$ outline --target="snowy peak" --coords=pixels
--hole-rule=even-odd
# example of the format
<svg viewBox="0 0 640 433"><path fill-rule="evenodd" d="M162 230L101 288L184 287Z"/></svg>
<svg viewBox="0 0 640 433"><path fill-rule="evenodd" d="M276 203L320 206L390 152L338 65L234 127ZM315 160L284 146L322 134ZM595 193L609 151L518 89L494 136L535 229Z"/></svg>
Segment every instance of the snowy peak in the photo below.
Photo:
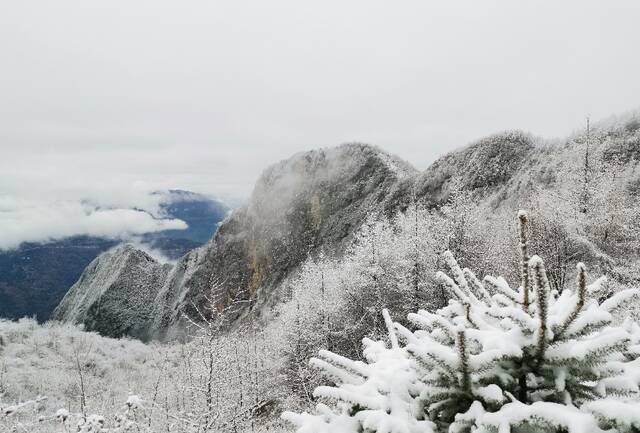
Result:
<svg viewBox="0 0 640 433"><path fill-rule="evenodd" d="M278 301L277 286L309 255L321 250L328 253L341 251L368 215L381 209L384 200L402 177L417 173L410 165L371 146L359 144L348 144L334 148L318 150L297 154L266 169L258 181L248 204L235 212L222 224L213 241L202 250L193 253L177 265L185 270L176 273L175 280L166 285L155 307L164 309L157 314L164 325L153 327L161 333L165 327L179 329L184 315L195 316L206 307L205 295L210 295L211 281L219 282L214 296L234 300L250 300L256 312L263 305Z"/></svg>
<svg viewBox="0 0 640 433"><path fill-rule="evenodd" d="M539 140L531 135L517 130L513 130L491 135L468 145L461 149L447 154L438 159L420 175L416 182L419 195L432 202L437 202L446 199L449 192L454 185L483 194L490 193L505 186L511 180L517 177L518 172L525 166L535 153Z"/></svg>
<svg viewBox="0 0 640 433"><path fill-rule="evenodd" d="M387 187L401 179L418 173L416 169L398 158L388 154L373 146L356 143L350 143L333 148L316 150L297 154L266 169L256 184L247 211L261 219L281 220L282 216L301 206L306 199L309 211L316 225L320 225L321 219L329 217L328 213L365 197L381 188ZM325 208L324 204L332 204Z"/></svg>
<svg viewBox="0 0 640 433"><path fill-rule="evenodd" d="M113 250L91 265L71 290L57 311L57 318L85 323L89 328L110 336L126 334L146 338L172 338L183 333L189 318L196 320L211 309L210 299L218 299L222 306L237 302L243 306L236 311L236 317L242 317L249 309L258 317L280 300L283 284L307 258L320 253L339 256L368 217L377 213L393 214L416 198L434 206L447 199L454 188L468 190L492 209L502 205L506 196L517 200L532 183L549 184L556 181L549 175L560 170L575 153L575 146L549 145L530 135L519 131L508 131L484 138L439 159L423 173L419 173L407 163L372 146L355 143L297 154L266 169L257 182L249 203L226 218L210 242L183 257L173 266L161 265L147 255L128 246ZM626 145L640 130L626 128L622 134L612 134L607 149Z"/></svg>
<svg viewBox="0 0 640 433"><path fill-rule="evenodd" d="M298 153L289 158L276 163L265 169L258 184L269 183L268 179L286 174L297 174L312 173L320 177L334 176L342 171L347 171L352 168L369 164L375 164L399 177L417 173L416 169L407 162L382 150L376 146L360 143L346 143L339 146Z"/></svg>
<svg viewBox="0 0 640 433"><path fill-rule="evenodd" d="M228 302L249 300L255 311L278 300L277 286L310 254L340 252L370 213L382 210L386 198L397 186L401 180L416 175L417 171L407 163L372 146L360 144L346 144L341 146L297 154L266 169L258 181L248 205L233 212L222 224L212 241L182 258L173 267L161 265L142 252L128 246L113 250L96 260L69 292L56 311L56 318L84 323L90 328L110 336L126 334L144 338L152 337L167 338L178 335L186 324L185 316L195 318L208 309L207 298L223 299ZM104 321L107 317L115 321L118 327Z"/></svg>
<svg viewBox="0 0 640 433"><path fill-rule="evenodd" d="M53 314L54 319L77 323L84 323L88 330L96 330L106 335L115 336L128 335L141 338L146 335L146 318L144 312L153 300L158 283L162 282L168 273L170 265L162 265L146 253L129 244L122 244L97 257L85 270L76 284L71 287Z"/></svg>

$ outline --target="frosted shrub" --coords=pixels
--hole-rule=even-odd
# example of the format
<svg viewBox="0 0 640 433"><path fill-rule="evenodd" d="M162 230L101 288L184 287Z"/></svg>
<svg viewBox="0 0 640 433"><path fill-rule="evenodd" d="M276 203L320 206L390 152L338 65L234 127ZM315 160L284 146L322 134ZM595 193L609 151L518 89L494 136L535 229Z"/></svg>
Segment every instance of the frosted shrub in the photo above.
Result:
<svg viewBox="0 0 640 433"><path fill-rule="evenodd" d="M313 395L321 400L314 414L285 412L283 418L294 424L300 433L359 432L396 433L425 432L562 432L579 433L640 431L640 398L638 386L640 379L640 327L630 320L614 327L612 311L640 293L635 289L623 290L601 303L589 296L605 282L603 277L588 285L585 265L579 264L576 290L565 289L561 294L551 291L542 258L527 256L526 215L521 211L521 286L513 290L503 278L486 277L481 282L469 269L461 269L450 252L444 255L452 276L439 272L436 276L451 294L450 304L434 313L422 310L407 317L416 329L412 331L391 320L387 312L383 311L391 345L364 339L364 362L350 360L323 350L310 362L332 379L334 385L317 387Z"/></svg>
<svg viewBox="0 0 640 433"><path fill-rule="evenodd" d="M79 433L120 433L132 431L141 432L151 432L151 423L148 418L148 414L144 412L143 400L138 395L130 395L123 406L121 412L115 415L113 422L107 422L104 416L97 414L84 415L80 413L74 415L65 409L61 409L57 410L54 416L48 418L44 417L40 419L40 424L49 421L59 425L63 431L75 431Z"/></svg>
<svg viewBox="0 0 640 433"><path fill-rule="evenodd" d="M57 432L148 433L167 432L192 433L238 431L273 431L277 399L286 393L278 386L281 346L274 344L275 338L248 324L231 333L199 332L191 342L183 344L144 344L139 341L124 339L117 340L82 331L74 326L55 323L39 326L31 320L12 322L0 320L0 335L5 343L0 349L0 432L52 433ZM40 392L47 397L37 397Z"/></svg>

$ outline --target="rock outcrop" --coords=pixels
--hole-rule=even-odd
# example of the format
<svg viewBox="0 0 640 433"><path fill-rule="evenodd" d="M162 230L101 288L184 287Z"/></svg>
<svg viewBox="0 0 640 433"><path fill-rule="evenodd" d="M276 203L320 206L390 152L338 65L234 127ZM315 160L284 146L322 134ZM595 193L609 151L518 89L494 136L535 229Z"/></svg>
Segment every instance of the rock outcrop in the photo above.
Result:
<svg viewBox="0 0 640 433"><path fill-rule="evenodd" d="M551 144L519 131L510 131L487 137L440 158L421 174L407 163L372 146L353 144L298 154L267 169L258 181L248 204L232 213L223 223L211 241L183 257L174 266L164 266L152 260L139 260L139 265L118 269L128 258L140 256L136 251L120 249L98 258L85 272L56 310L56 319L85 323L87 328L108 335L133 335L144 339L153 338L167 339L181 336L191 318L196 320L216 309L237 305L235 312L238 317L251 310L257 316L278 300L279 287L308 256L322 251L328 254L339 254L369 215L375 212L389 214L405 209L414 199L435 207L447 200L454 187L469 190L490 212L502 206L513 210L533 187L556 188L563 182L557 173L573 169L581 162L584 137L577 136ZM633 144L640 140L640 122L633 119L624 123L594 130L598 135L591 148L605 159L612 154L625 165L630 193L635 194L640 190L640 166ZM118 271L106 272L101 269L111 262Z"/></svg>
<svg viewBox="0 0 640 433"><path fill-rule="evenodd" d="M87 269L81 278L70 290L54 313L55 319L84 323L87 329L113 336L125 334L144 339L155 338L173 338L181 335L189 321L211 313L212 300L218 309L236 303L238 316L251 307L258 315L261 306L274 301L275 289L309 254L322 250L327 253L339 253L371 212L384 211L385 200L403 180L415 176L418 172L407 163L372 146L357 144L348 144L333 148L301 153L268 168L258 181L247 205L235 211L222 223L213 239L207 244L189 253L172 266L162 265L130 246L113 250L97 258Z"/></svg>
<svg viewBox="0 0 640 433"><path fill-rule="evenodd" d="M151 306L155 299L157 286L162 285L170 271L171 265L161 264L144 252L128 244L122 244L102 254L92 261L80 278L69 290L53 314L55 319L76 323L83 323L88 330L95 330L104 335L118 337L126 335L145 339L148 334L148 324L151 317Z"/></svg>

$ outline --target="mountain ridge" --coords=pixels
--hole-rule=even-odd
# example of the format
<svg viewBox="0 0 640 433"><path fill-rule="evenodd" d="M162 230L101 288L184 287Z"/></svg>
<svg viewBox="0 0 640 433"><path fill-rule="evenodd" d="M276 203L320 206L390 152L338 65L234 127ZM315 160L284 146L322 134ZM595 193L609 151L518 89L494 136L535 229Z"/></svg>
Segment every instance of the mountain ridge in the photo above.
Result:
<svg viewBox="0 0 640 433"><path fill-rule="evenodd" d="M352 143L336 147L296 154L265 169L257 182L248 204L236 210L225 219L210 242L181 258L171 269L157 291L147 335L141 338L173 338L182 334L187 323L186 317L197 317L205 310L213 287L217 301L226 304L236 301L249 302L252 306L268 304L276 286L313 251L337 252L347 244L349 238L375 207L380 206L399 180L419 173L412 166L374 146ZM79 298L65 297L54 314L54 319L75 321L75 317L65 314ZM90 268L89 273L74 286L74 291L92 290ZM84 322L89 328L107 335L113 335L114 329L92 327L98 322L90 318ZM118 284L112 284L112 290L119 291ZM111 256L95 260L112 260Z"/></svg>
<svg viewBox="0 0 640 433"><path fill-rule="evenodd" d="M545 187L556 188L561 181L558 176L572 164L581 150L581 136L572 136L565 141L551 144L530 134L515 130L493 134L440 157L422 173L408 163L373 146L354 143L296 154L265 169L255 186L248 204L230 214L211 241L182 258L169 272L166 279L157 292L145 338L169 339L183 336L189 318L196 318L210 307L211 297L219 308L241 301L234 317L238 317L250 310L258 316L279 300L281 285L307 256L317 254L339 255L353 235L372 213L392 214L418 201L429 207L436 207L447 201L455 189L464 189L491 209L507 206L517 206L535 180ZM593 146L604 154L610 149L640 138L640 128L630 129L625 125L591 131L600 137ZM630 181L640 179L635 151L627 146L626 168L632 175ZM110 329L93 329L110 336ZM63 313L57 319L67 320Z"/></svg>

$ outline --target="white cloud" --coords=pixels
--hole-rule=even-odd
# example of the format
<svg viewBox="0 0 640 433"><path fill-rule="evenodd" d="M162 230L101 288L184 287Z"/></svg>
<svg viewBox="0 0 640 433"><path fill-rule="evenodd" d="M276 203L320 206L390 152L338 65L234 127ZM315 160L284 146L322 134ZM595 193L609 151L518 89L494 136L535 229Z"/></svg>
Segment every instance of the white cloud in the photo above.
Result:
<svg viewBox="0 0 640 433"><path fill-rule="evenodd" d="M156 219L147 211L120 208L116 209L104 209L92 204L71 201L43 202L28 202L8 196L0 196L0 249L9 249L17 247L21 242L42 242L77 235L87 235L103 237L127 239L140 234L170 229L187 229L186 223L176 219Z"/></svg>
<svg viewBox="0 0 640 433"><path fill-rule="evenodd" d="M149 191L177 188L223 197L247 197L263 167L300 151L354 141L373 143L423 169L441 154L492 132L518 127L542 136L563 136L582 126L586 114L596 119L635 108L640 100L640 62L635 54L639 41L640 2L603 2L599 0L568 0L560 2L446 1L407 0L400 3L381 0L303 2L295 0L253 1L220 1L111 0L107 2L62 0L33 4L24 1L4 2L0 16L2 66L0 83L0 195L21 199L14 210L0 220L0 243L59 236L67 232L94 232L88 223L108 226L103 217L121 224L106 231L132 230L130 218L138 219L137 227L159 225L140 214L86 216L85 210L68 210L87 200L103 209L155 208ZM82 227L62 227L40 214L75 223ZM18 217L32 226L21 229Z"/></svg>
<svg viewBox="0 0 640 433"><path fill-rule="evenodd" d="M160 249L154 248L147 243L142 242L141 239L133 238L128 241L132 244L138 249L143 251L160 263L168 263L173 264L177 262L177 259L173 259L169 257Z"/></svg>

